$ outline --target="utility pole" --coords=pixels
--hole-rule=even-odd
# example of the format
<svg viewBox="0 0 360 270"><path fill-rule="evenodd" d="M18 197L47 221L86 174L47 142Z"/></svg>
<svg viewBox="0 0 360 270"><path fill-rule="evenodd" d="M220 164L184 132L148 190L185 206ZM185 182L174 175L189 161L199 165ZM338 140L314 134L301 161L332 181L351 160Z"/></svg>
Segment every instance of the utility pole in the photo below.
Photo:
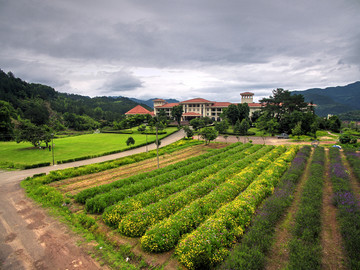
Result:
<svg viewBox="0 0 360 270"><path fill-rule="evenodd" d="M52 153L53 165L55 165L54 156L54 145L53 141L54 133L50 134L52 135Z"/></svg>
<svg viewBox="0 0 360 270"><path fill-rule="evenodd" d="M159 148L158 133L158 126L156 123L156 141L157 157L157 167L159 170L159 150L158 152Z"/></svg>

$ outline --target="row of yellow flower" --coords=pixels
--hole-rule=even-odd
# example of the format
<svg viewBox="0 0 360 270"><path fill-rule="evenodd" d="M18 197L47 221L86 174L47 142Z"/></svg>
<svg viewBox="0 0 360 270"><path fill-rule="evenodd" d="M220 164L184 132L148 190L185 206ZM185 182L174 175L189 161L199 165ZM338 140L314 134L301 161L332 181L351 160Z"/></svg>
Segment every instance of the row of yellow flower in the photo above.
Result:
<svg viewBox="0 0 360 270"><path fill-rule="evenodd" d="M145 233L141 240L141 245L144 250L152 252L163 252L174 248L181 236L192 231L211 215L217 211L221 206L231 201L242 191L268 166L286 150L285 147L278 147L247 167L239 173L230 178L229 180L219 186L209 194L195 201L180 211L159 223L155 225Z"/></svg>
<svg viewBox="0 0 360 270"><path fill-rule="evenodd" d="M219 185L259 158L263 156L266 151L269 151L267 146L263 151L261 150L250 156L252 148L245 150L244 154L242 158L236 159L230 156L226 162L231 165L198 183L193 185L186 189L176 194L170 196L163 200L133 212L123 218L119 224L119 232L128 236L142 236L149 226L157 223L163 219L171 215L193 201L205 195L216 188Z"/></svg>
<svg viewBox="0 0 360 270"><path fill-rule="evenodd" d="M224 153L228 151L232 153L236 153L238 148L244 147L240 143L235 146L230 149L210 151L212 153L204 154L203 156L197 157L190 162L185 163L178 164L170 170L166 170L166 172L152 177L146 177L139 180L135 176L136 182L133 182L133 178L122 179L123 182L130 182L130 184L124 185L120 188L114 189L105 193L96 195L95 197L88 199L85 204L85 209L91 213L102 213L105 208L118 202L130 196L133 196L153 188L170 182L207 166L221 159L221 158L228 153Z"/></svg>
<svg viewBox="0 0 360 270"><path fill-rule="evenodd" d="M119 188L130 183L133 183L142 179L152 177L166 172L191 163L201 159L201 157L193 157L193 158L186 160L181 161L176 164L170 165L164 168L145 173L139 174L131 178L126 179L126 181L118 180L111 183L86 189L80 192L75 196L75 200L79 203L84 204L88 198L94 197L96 195L102 193L107 192L115 188ZM113 161L88 165L75 168L71 168L71 170L84 172L74 176L89 174L92 166L99 167L105 166L104 169L98 170L92 172L103 171L106 169L117 168L123 165L137 162L153 157L155 152L155 157L157 152L153 150L146 153L137 154L129 157L121 158ZM184 148L183 144L191 146L197 144L190 141L185 142L180 140L181 143L175 143L164 147L159 150L159 154L170 153ZM46 176L50 175L54 173L66 173L68 169L63 170L53 171ZM211 152L204 155L212 155ZM127 161L124 159L129 159L133 161ZM215 152L212 154L217 154ZM107 168L106 166L110 164Z"/></svg>
<svg viewBox="0 0 360 270"><path fill-rule="evenodd" d="M274 162L257 177L255 181L251 183L247 189L243 192L234 200L221 208L212 216L195 230L180 241L175 251L180 262L189 269L203 269L222 261L228 253L228 248L232 246L242 235L245 227L249 225L251 219L257 207L267 196L273 192L275 186L284 172L288 167L291 160L295 157L298 147L292 147Z"/></svg>
<svg viewBox="0 0 360 270"><path fill-rule="evenodd" d="M146 206L157 202L162 199L166 198L172 194L181 191L194 184L199 182L229 165L228 159L238 159L242 158L250 152L254 152L261 148L261 146L253 146L250 144L245 144L225 152L212 160L204 160L203 163L206 164L212 163L208 166L203 166L189 175L185 175L169 183L159 186L126 199L113 206L106 208L103 214L103 221L108 225L113 227L118 226L118 224L123 217L131 212ZM247 152L243 153L246 148Z"/></svg>

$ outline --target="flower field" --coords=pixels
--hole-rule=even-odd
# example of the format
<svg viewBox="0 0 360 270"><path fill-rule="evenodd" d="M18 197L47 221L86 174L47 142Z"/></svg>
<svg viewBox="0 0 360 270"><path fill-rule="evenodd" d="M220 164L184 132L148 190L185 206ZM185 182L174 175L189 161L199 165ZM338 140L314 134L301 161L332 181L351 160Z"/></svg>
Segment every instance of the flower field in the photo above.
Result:
<svg viewBox="0 0 360 270"><path fill-rule="evenodd" d="M324 190L324 183L328 180L332 187L331 196L336 214L336 223L343 241L344 269L360 269L360 207L358 190L360 181L358 173L359 155L355 152L342 152L334 148L329 149L294 146L272 146L235 143L220 149L209 150L204 154L186 159L159 169L136 174L122 179L116 179L110 183L83 189L74 196L74 201L78 206L74 209L84 209L86 214L80 214L89 228L106 227L111 235L118 235L123 241L132 243L134 250L154 259L149 261L155 262L158 255L168 252L186 269L265 269L268 262L267 257L274 244L277 232L276 228L285 217L290 221L289 239L282 243L288 254L285 264L286 269L321 269L323 256L322 223ZM61 204L61 197L54 187L50 187L44 176L40 176L38 190L30 194L43 194L47 192L56 198L56 204ZM287 211L295 202L297 211L288 215ZM304 187L298 191L300 178ZM299 199L295 201L293 196L297 191ZM61 181L57 181L58 185L61 191Z"/></svg>

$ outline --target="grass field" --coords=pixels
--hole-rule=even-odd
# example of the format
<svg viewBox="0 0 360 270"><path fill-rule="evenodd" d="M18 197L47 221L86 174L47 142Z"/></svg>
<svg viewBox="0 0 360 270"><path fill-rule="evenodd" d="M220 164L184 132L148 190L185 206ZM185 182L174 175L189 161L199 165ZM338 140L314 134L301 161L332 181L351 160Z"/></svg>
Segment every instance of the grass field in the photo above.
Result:
<svg viewBox="0 0 360 270"><path fill-rule="evenodd" d="M135 146L147 143L146 142L146 136L148 142L154 142L156 137L155 135L130 134L89 134L77 136L54 139L54 151L55 161L65 160L90 156L99 156L112 151L121 151L130 148L125 144L128 137L133 137L135 141ZM35 148L29 143L4 142L0 142L0 149L1 153L0 160L0 168L23 168L27 165L50 162L52 164L52 152L47 149L41 149ZM175 132L178 128L166 128L167 134L163 135L158 135L160 139L171 133Z"/></svg>

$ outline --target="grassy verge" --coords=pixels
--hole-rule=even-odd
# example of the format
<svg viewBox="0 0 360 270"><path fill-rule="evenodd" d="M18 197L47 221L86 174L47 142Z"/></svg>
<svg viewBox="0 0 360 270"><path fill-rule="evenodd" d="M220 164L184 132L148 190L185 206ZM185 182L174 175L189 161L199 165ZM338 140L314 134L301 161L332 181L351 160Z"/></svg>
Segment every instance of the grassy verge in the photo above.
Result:
<svg viewBox="0 0 360 270"><path fill-rule="evenodd" d="M54 152L55 162L58 163L70 162L119 152L151 143L155 141L156 137L155 135L132 134L101 134L90 134L68 137L54 139ZM0 142L0 150L2 154L0 157L0 168L21 169L50 165L53 160L53 153L47 149L34 148L30 143ZM167 133L158 136L161 139L177 131L177 128L166 128ZM135 145L129 148L126 144L126 141L130 135L135 139Z"/></svg>

